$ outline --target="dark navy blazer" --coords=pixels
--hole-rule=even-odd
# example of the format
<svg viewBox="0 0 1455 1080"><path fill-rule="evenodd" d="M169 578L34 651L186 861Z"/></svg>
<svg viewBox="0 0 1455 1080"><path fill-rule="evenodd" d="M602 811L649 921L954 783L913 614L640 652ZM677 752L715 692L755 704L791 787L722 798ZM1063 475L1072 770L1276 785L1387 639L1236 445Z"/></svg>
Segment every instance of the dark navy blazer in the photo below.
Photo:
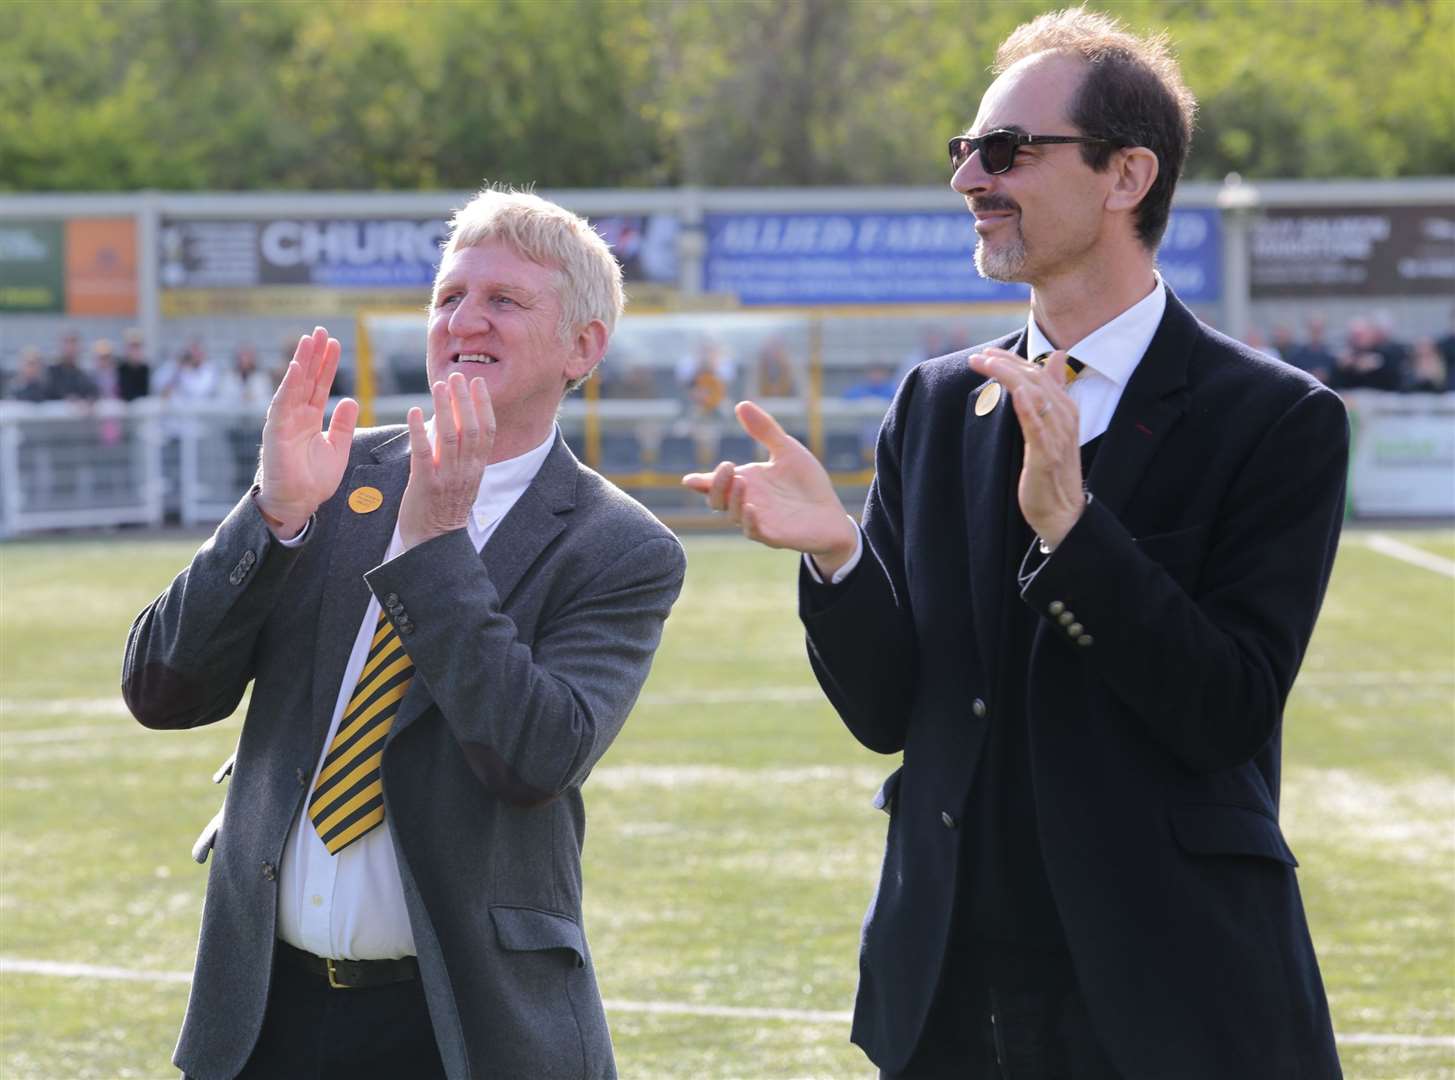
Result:
<svg viewBox="0 0 1455 1080"><path fill-rule="evenodd" d="M1339 398L1304 373L1265 357L1199 323L1169 291L1165 318L1123 393L1086 482L1093 501L1049 559L1032 552L1018 580L1006 572L1005 524L1015 419L1008 400L982 418L972 408L982 379L967 367L968 350L925 362L906 378L883 425L864 520L865 556L846 582L828 596L804 577L799 596L812 664L826 693L855 737L873 750L904 755L878 800L891 815L881 880L865 921L852 1037L883 1069L900 1070L913 1053L939 981L961 866L960 822L996 700L1002 606L1026 603L1036 614L1025 715L1038 828L1047 875L1094 1025L1119 1071L1133 1080L1281 1080L1340 1076L1330 1019L1289 850L1278 825L1282 713L1330 577L1343 511L1349 427ZM1021 333L994 343L1023 349Z"/></svg>

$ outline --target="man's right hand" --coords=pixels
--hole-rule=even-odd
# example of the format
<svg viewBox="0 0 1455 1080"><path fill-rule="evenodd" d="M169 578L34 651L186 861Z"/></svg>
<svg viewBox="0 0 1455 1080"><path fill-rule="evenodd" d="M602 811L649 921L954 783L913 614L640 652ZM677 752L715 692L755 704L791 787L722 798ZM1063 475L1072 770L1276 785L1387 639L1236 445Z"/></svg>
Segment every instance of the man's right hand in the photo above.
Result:
<svg viewBox="0 0 1455 1080"><path fill-rule="evenodd" d="M336 404L326 433L321 423L340 356L340 343L319 326L312 334L303 336L269 407L262 435L261 481L256 500L274 534L288 540L299 534L317 508L337 490L346 466L359 409L357 402L347 397Z"/></svg>
<svg viewBox="0 0 1455 1080"><path fill-rule="evenodd" d="M692 473L683 477L685 487L705 495L712 510L726 512L748 538L770 547L796 550L812 557L822 576L827 580L853 556L858 544L857 527L845 512L826 470L807 448L786 433L771 415L752 402L744 401L734 410L744 430L770 453L769 462L740 465L724 461L711 473Z"/></svg>

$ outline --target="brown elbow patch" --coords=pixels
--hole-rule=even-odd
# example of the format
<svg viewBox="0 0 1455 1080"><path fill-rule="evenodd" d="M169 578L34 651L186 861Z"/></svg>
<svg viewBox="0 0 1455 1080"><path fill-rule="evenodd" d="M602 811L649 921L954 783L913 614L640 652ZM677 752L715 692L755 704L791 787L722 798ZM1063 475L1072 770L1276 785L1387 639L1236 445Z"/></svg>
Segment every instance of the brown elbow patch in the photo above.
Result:
<svg viewBox="0 0 1455 1080"><path fill-rule="evenodd" d="M496 750L484 744L466 742L461 744L467 763L480 780L492 793L508 804L524 808L534 808L552 801L554 794L525 783Z"/></svg>
<svg viewBox="0 0 1455 1080"><path fill-rule="evenodd" d="M161 662L149 662L122 685L123 698L132 713L145 727L157 729L177 729L189 727L199 712L205 708L209 699L205 684L200 680L188 677Z"/></svg>

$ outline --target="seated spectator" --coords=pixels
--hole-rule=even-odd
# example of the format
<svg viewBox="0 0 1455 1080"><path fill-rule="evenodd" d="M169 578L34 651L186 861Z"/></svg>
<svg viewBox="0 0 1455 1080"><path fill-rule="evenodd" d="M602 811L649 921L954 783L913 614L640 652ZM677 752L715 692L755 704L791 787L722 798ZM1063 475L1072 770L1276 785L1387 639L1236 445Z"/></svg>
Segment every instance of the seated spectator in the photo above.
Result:
<svg viewBox="0 0 1455 1080"><path fill-rule="evenodd" d="M117 368L119 398L123 401L130 401L150 395L151 369L145 354L143 337L138 329L132 328L125 331L123 335L124 349Z"/></svg>
<svg viewBox="0 0 1455 1080"><path fill-rule="evenodd" d="M246 406L266 406L271 400L276 387L273 379L259 367L256 350L250 343L243 343L236 349L233 367L221 374L217 381L216 392L218 397L231 403Z"/></svg>
<svg viewBox="0 0 1455 1080"><path fill-rule="evenodd" d="M1411 392L1444 393L1452 389L1451 370L1433 338L1421 338L1414 343L1410 356L1406 389Z"/></svg>
<svg viewBox="0 0 1455 1080"><path fill-rule="evenodd" d="M93 401L100 395L96 381L80 367L80 336L73 332L68 332L62 337L61 350L46 372L46 400Z"/></svg>
<svg viewBox="0 0 1455 1080"><path fill-rule="evenodd" d="M200 401L212 399L215 395L217 372L206 359L205 351L200 341L194 339L180 355L176 363L161 373L158 380L160 393L163 398L172 401Z"/></svg>
<svg viewBox="0 0 1455 1080"><path fill-rule="evenodd" d="M47 400L46 370L39 347L27 346L21 350L18 368L8 388L8 397L13 400L37 403Z"/></svg>
<svg viewBox="0 0 1455 1080"><path fill-rule="evenodd" d="M1332 379L1337 360L1325 341L1326 323L1322 316L1315 315L1309 318L1306 324L1306 341L1285 352L1283 357L1285 361L1307 372L1327 385Z"/></svg>
<svg viewBox="0 0 1455 1080"><path fill-rule="evenodd" d="M760 351L756 362L756 393L759 398L779 398L796 396L797 390L794 368L785 344L779 338L769 339Z"/></svg>
<svg viewBox="0 0 1455 1080"><path fill-rule="evenodd" d="M1341 390L1366 389L1397 391L1403 384L1403 366L1400 355L1389 347L1395 344L1382 335L1379 327L1371 319L1356 317L1350 321L1346 349L1337 359L1332 385Z"/></svg>
<svg viewBox="0 0 1455 1080"><path fill-rule="evenodd" d="M705 358L693 374L687 386L690 410L693 415L700 418L714 417L721 413L726 403L727 393L727 386L718 369L710 360Z"/></svg>
<svg viewBox="0 0 1455 1080"><path fill-rule="evenodd" d="M722 346L710 338L703 338L697 345L697 351L677 363L677 382L687 392L688 402L698 405L716 394L716 402L709 402L710 409L716 409L727 395L727 391L738 375L738 365Z"/></svg>
<svg viewBox="0 0 1455 1080"><path fill-rule="evenodd" d="M862 400L881 399L887 401L893 398L897 385L894 369L887 364L875 364L868 368L864 377L844 390L841 396L846 400Z"/></svg>

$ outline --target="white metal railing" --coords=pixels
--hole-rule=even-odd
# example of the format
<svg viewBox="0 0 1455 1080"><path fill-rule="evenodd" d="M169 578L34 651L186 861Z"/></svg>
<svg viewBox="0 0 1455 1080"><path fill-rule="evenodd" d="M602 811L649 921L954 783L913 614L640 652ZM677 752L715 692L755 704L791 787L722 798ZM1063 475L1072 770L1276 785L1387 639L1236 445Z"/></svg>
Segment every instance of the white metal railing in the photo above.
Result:
<svg viewBox="0 0 1455 1080"><path fill-rule="evenodd" d="M217 402L179 404L146 399L132 403L0 402L0 538L59 529L91 529L127 525L159 526L169 521L202 527L220 521L253 482L264 409ZM1455 518L1455 395L1391 394L1363 391L1345 394L1356 430L1350 478L1350 510L1356 516ZM580 449L587 416L594 410L604 430L653 433L680 412L676 401L591 401L572 396L562 407L561 428ZM869 441L884 407L880 402L850 402L826 398L818 405L828 430L842 432L858 430ZM676 487L675 476L641 469L614 477L628 487ZM414 397L376 398L376 416L381 423L401 422ZM806 423L806 402L784 399L773 403L781 420L792 430ZM840 479L853 488L852 461L838 466Z"/></svg>

